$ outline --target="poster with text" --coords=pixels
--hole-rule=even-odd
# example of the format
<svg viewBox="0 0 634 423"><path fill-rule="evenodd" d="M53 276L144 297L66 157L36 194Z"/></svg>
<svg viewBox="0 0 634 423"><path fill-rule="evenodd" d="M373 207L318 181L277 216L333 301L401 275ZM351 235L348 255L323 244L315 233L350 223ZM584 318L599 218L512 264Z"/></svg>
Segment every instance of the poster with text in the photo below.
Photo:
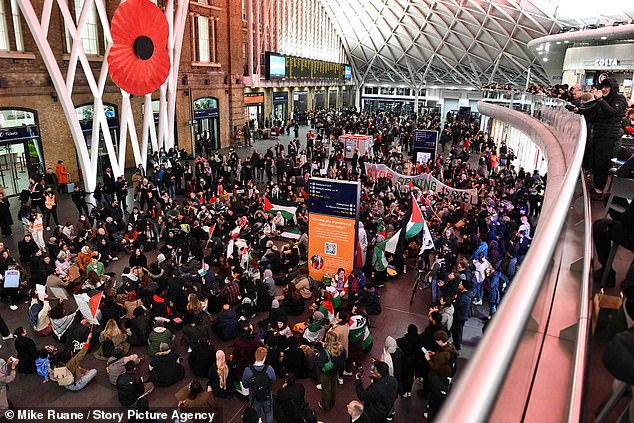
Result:
<svg viewBox="0 0 634 423"><path fill-rule="evenodd" d="M339 181L322 178L313 178L309 179L308 199L309 219L308 244L309 274L314 280L321 280L326 273L333 278L339 268L343 268L347 276L354 269L357 235L358 212L360 193L360 184L356 182Z"/></svg>

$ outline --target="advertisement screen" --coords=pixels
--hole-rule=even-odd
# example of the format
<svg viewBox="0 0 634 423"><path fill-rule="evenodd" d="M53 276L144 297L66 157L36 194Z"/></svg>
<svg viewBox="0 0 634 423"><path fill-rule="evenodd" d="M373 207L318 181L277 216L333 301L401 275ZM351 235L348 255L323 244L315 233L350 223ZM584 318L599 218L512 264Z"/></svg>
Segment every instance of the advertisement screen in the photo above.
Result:
<svg viewBox="0 0 634 423"><path fill-rule="evenodd" d="M353 79L352 78L352 71L351 66L347 66L347 64L344 68L344 79L349 80Z"/></svg>
<svg viewBox="0 0 634 423"><path fill-rule="evenodd" d="M287 57L273 54L269 54L269 71L270 79L275 79L284 78L286 75L286 58Z"/></svg>

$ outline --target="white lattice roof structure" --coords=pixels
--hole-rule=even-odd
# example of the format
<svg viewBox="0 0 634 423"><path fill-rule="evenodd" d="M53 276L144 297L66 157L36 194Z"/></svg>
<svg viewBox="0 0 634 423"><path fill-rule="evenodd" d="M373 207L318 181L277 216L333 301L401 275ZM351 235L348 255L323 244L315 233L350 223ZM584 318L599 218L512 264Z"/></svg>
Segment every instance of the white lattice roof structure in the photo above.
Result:
<svg viewBox="0 0 634 423"><path fill-rule="evenodd" d="M548 77L526 44L533 39L559 31L561 27L603 23L617 20L634 19L634 0L609 0L602 2L586 0L321 0L335 22L354 67L357 80L364 83L405 83L413 87L435 84L455 84L477 86L490 82L525 84L529 68L532 81L548 83Z"/></svg>

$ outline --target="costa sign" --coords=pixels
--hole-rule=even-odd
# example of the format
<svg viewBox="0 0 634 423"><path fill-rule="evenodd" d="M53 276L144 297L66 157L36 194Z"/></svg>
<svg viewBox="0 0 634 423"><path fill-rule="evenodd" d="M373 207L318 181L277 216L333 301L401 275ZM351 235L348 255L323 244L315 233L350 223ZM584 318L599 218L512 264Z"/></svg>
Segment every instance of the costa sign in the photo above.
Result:
<svg viewBox="0 0 634 423"><path fill-rule="evenodd" d="M594 61L595 66L600 67L611 67L618 66L618 59L616 58L599 58Z"/></svg>

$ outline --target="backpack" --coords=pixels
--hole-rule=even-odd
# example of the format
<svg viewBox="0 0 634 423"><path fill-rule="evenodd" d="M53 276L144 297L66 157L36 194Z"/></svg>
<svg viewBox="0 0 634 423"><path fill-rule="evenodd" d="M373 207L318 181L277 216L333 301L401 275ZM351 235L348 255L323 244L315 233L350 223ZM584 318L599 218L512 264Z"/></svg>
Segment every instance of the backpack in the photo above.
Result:
<svg viewBox="0 0 634 423"><path fill-rule="evenodd" d="M253 374L251 378L251 382L250 387L254 399L258 401L263 402L269 400L271 396L271 381L268 376L267 371L269 366L265 364L262 369L258 371L253 365L249 366Z"/></svg>
<svg viewBox="0 0 634 423"><path fill-rule="evenodd" d="M71 371L65 366L60 366L62 367L57 367L53 369L53 379L57 382L59 386L68 386L74 384L74 377Z"/></svg>

